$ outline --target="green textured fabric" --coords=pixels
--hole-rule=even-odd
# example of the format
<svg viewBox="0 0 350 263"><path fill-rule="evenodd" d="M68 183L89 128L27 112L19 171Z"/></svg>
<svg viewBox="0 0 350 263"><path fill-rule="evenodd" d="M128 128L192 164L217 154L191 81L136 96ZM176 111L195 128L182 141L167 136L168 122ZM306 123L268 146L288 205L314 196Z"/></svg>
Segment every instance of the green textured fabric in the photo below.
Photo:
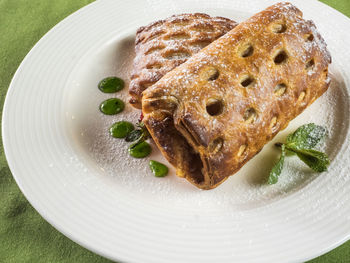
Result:
<svg viewBox="0 0 350 263"><path fill-rule="evenodd" d="M57 231L40 216L31 206L19 190L13 178L6 162L1 141L0 150L0 263L103 263L111 262L81 247L67 238ZM56 24L67 16L83 6L91 2L90 0L0 0L0 101L1 109L4 102L6 92L12 77L24 57L39 39Z"/></svg>
<svg viewBox="0 0 350 263"><path fill-rule="evenodd" d="M24 197L18 188L7 165L1 141L0 146L0 262L11 263L35 262L40 263L72 263L92 263L96 262L101 263L111 262L79 246L58 232L44 220L40 216L31 206ZM43 0L0 0L0 107L2 111L5 95L11 79L20 63L31 48L48 30L65 17L83 6L93 1L91 0L57 0L53 1ZM350 262L350 241L336 249L309 262L316 263L334 262L339 263ZM350 17L350 0L322 0Z"/></svg>

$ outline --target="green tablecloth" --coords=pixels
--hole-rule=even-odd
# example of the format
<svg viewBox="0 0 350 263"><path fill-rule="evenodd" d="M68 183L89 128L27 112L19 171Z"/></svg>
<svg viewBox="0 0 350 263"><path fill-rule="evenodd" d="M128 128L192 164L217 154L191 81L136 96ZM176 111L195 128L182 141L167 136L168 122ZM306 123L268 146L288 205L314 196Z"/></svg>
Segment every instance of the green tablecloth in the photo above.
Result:
<svg viewBox="0 0 350 263"><path fill-rule="evenodd" d="M9 263L34 262L76 263L111 262L79 246L58 232L44 220L40 216L31 206L24 197L17 186L8 167L1 142L0 143L0 262ZM0 105L1 110L10 81L20 63L31 48L45 33L61 20L78 9L93 1L91 0L56 0L52 1L44 0L0 0ZM331 262L350 262L350 240L341 246L325 255L311 261L312 263ZM350 17L350 0L322 0L326 3L336 8Z"/></svg>

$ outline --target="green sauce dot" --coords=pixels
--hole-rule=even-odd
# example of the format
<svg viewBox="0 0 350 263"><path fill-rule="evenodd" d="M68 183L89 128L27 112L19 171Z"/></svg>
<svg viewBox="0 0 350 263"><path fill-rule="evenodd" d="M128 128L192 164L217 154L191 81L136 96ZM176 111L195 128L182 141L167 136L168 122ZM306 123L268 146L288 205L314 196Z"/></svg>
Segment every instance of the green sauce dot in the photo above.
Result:
<svg viewBox="0 0 350 263"><path fill-rule="evenodd" d="M101 91L105 93L113 93L122 90L124 87L124 82L122 79L115 77L108 77L103 79L99 82L98 87L100 90Z"/></svg>
<svg viewBox="0 0 350 263"><path fill-rule="evenodd" d="M168 167L163 164L159 162L152 160L149 163L150 168L153 173L156 177L165 177L168 173Z"/></svg>
<svg viewBox="0 0 350 263"><path fill-rule="evenodd" d="M117 98L113 98L103 101L100 105L100 111L105 114L108 115L113 115L122 112L125 106L123 101Z"/></svg>
<svg viewBox="0 0 350 263"><path fill-rule="evenodd" d="M130 132L134 130L134 127L132 123L125 121L120 121L115 123L110 127L109 131L111 136L115 138L125 138Z"/></svg>
<svg viewBox="0 0 350 263"><path fill-rule="evenodd" d="M143 158L147 156L151 153L152 150L150 145L147 142L143 141L131 145L128 150L130 155L133 157L138 158Z"/></svg>

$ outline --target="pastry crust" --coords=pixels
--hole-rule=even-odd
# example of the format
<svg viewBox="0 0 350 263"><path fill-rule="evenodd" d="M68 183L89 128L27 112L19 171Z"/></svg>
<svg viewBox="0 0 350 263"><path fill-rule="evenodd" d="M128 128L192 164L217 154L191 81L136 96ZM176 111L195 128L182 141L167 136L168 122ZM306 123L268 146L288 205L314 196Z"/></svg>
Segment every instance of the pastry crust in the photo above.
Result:
<svg viewBox="0 0 350 263"><path fill-rule="evenodd" d="M156 82L167 73L184 62L190 57L212 42L228 32L238 24L230 19L219 17L210 17L209 15L198 13L188 14L175 15L169 18L155 22L145 27L142 27L137 30L135 44L135 51L136 55L134 61L133 70L131 76L131 82L129 86L129 92L131 96L130 103L135 107L141 109L141 97L144 90Z"/></svg>
<svg viewBox="0 0 350 263"><path fill-rule="evenodd" d="M331 58L324 41L312 21L307 21L302 18L302 12L290 3L278 3L248 19L192 57L186 62L167 74L154 85L145 91L142 99L144 122L162 153L176 168L178 176L183 177L199 188L206 189L214 188L240 169L243 165L261 150L263 146L309 105L326 91L329 86L328 68Z"/></svg>

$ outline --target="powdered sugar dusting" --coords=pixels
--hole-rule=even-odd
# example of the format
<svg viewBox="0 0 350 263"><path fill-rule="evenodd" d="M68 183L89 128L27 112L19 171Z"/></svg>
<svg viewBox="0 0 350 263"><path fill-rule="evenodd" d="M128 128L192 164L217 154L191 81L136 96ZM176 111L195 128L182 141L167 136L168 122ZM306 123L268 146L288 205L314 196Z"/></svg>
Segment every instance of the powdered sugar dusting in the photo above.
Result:
<svg viewBox="0 0 350 263"><path fill-rule="evenodd" d="M232 29L237 23L228 19L217 17L211 17L205 14L196 13L194 14L187 14L175 15L166 19L157 21L139 29L136 35L136 55L133 66L132 79L130 85L130 90L133 97L133 103L140 108L141 104L141 92L147 88L145 84L152 84L159 80L164 75L185 61L191 56L212 42ZM158 64L157 69L149 66L153 64Z"/></svg>
<svg viewBox="0 0 350 263"><path fill-rule="evenodd" d="M280 151L273 146L274 142L283 141L287 135L301 125L310 122L326 126L329 131L329 136L320 148L328 153L332 161L331 170L338 169L336 165L337 153L342 146L343 139L346 135L348 124L345 109L349 108L346 90L341 76L334 66L331 72L335 72L332 76L332 84L328 91L303 113L290 123L287 129L279 133L275 139L264 147L264 149L238 172L216 189L208 191L199 190L184 179L176 177L174 170L162 156L156 146L152 143L152 155L144 159L137 159L130 157L127 151L128 143L121 139L111 138L108 133L109 126L119 120L128 120L135 123L139 116L139 112L127 104L124 112L116 116L104 116L98 110L99 103L112 95L101 94L96 88L95 83L84 83L84 76L96 71L96 83L105 76L116 74L126 80L131 67L132 55L132 36L123 40L125 45L118 45L119 42L113 42L89 61L83 61L82 63L89 63L88 72L81 72L76 81L80 85L75 87L78 95L71 101L84 100L81 104L84 109L76 109L71 112L76 118L72 121L72 128L76 136L75 142L87 155L90 163L98 169L94 171L110 181L118 192L125 191L132 194L142 202L163 203L168 206L179 206L190 209L204 209L208 207L225 206L238 208L235 211L260 207L282 198L306 186L318 177L326 176L326 174L315 174L295 157L286 158L285 168L278 183L272 186L263 184ZM151 158L167 164L170 169L169 175L164 178L155 178L149 169L148 162ZM128 96L126 89L119 93L114 95L126 101ZM88 90L87 96L80 95ZM123 61L120 65L115 61Z"/></svg>

